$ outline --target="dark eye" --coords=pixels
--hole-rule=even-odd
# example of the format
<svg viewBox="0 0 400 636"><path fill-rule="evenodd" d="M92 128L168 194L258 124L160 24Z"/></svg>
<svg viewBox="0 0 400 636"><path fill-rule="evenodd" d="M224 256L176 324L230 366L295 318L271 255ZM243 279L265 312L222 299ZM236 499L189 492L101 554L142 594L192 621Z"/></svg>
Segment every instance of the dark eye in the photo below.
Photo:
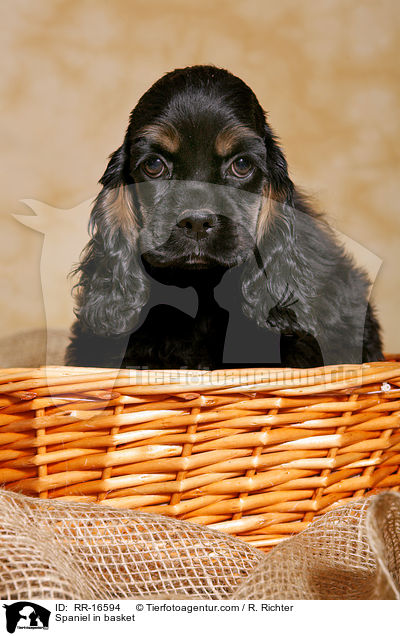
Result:
<svg viewBox="0 0 400 636"><path fill-rule="evenodd" d="M248 159L244 157L239 157L233 161L229 167L230 172L235 176L239 178L243 178L248 176L253 170L253 166L252 162Z"/></svg>
<svg viewBox="0 0 400 636"><path fill-rule="evenodd" d="M141 164L142 171L151 178L158 178L167 172L167 167L163 161L158 157L155 156L148 159Z"/></svg>

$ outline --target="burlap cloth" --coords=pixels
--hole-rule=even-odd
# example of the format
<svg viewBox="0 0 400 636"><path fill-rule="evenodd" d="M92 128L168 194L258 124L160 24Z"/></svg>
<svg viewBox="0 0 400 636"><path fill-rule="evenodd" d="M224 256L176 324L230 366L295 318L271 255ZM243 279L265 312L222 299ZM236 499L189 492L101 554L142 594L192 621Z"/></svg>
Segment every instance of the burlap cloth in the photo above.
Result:
<svg viewBox="0 0 400 636"><path fill-rule="evenodd" d="M287 540L266 554L233 537L190 523L144 513L107 508L100 505L34 499L1 489L0 494L0 596L4 599L129 599L133 598L208 599L392 599L400 597L400 494L389 492L356 502L329 512L311 525L302 533Z"/></svg>

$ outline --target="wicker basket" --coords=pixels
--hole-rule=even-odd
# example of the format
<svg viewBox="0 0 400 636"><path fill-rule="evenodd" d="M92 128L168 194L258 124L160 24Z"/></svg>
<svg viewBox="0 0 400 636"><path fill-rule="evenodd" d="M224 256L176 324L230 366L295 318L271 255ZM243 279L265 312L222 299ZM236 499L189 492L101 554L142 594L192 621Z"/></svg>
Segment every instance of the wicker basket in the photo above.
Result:
<svg viewBox="0 0 400 636"><path fill-rule="evenodd" d="M290 535L304 529L315 517L344 502L387 489L400 490L400 364L394 360L380 363L307 369L252 369L214 372L192 371L143 371L61 367L45 367L38 369L4 369L0 371L0 482L6 488L40 497L90 502L163 514L201 524L238 536L253 545L267 550Z"/></svg>

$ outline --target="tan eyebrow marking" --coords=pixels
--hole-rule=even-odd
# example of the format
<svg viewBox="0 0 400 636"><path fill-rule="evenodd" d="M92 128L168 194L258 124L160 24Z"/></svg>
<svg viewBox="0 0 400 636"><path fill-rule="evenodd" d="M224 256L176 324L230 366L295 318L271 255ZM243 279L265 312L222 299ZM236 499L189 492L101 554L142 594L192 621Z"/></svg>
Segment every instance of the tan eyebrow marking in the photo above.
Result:
<svg viewBox="0 0 400 636"><path fill-rule="evenodd" d="M160 145L167 151L173 153L178 151L180 144L180 137L178 132L174 125L169 123L158 123L154 124L151 124L143 128L139 133L141 135L148 136L151 141Z"/></svg>
<svg viewBox="0 0 400 636"><path fill-rule="evenodd" d="M230 154L233 150L235 145L240 141L248 139L259 139L257 133L246 126L241 124L224 128L217 136L215 142L215 149L218 155L223 156Z"/></svg>

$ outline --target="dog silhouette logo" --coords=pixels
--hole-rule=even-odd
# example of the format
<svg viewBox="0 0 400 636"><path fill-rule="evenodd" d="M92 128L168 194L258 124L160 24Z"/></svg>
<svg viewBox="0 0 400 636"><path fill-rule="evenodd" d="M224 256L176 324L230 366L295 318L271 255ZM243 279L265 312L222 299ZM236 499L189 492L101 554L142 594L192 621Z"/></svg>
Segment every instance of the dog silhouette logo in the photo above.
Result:
<svg viewBox="0 0 400 636"><path fill-rule="evenodd" d="M47 609L35 603L22 601L3 606L6 612L6 626L7 632L13 634L16 629L48 629L49 620L51 612Z"/></svg>

